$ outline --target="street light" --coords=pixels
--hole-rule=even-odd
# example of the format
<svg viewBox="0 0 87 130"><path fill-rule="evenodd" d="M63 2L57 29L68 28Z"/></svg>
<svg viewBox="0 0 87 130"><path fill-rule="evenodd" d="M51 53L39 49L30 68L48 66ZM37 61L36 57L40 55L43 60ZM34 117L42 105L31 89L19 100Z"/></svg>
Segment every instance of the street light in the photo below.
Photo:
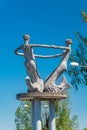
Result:
<svg viewBox="0 0 87 130"><path fill-rule="evenodd" d="M27 104L24 104L25 109L26 108L30 108L29 107Z"/></svg>
<svg viewBox="0 0 87 130"><path fill-rule="evenodd" d="M87 68L87 66L83 65L81 65L77 62L71 62L70 65L73 66L78 66L82 67Z"/></svg>
<svg viewBox="0 0 87 130"><path fill-rule="evenodd" d="M43 105L44 108L48 108L48 105L46 104Z"/></svg>
<svg viewBox="0 0 87 130"><path fill-rule="evenodd" d="M29 108L30 109L32 107L26 104L22 105L25 107L23 108Z"/></svg>

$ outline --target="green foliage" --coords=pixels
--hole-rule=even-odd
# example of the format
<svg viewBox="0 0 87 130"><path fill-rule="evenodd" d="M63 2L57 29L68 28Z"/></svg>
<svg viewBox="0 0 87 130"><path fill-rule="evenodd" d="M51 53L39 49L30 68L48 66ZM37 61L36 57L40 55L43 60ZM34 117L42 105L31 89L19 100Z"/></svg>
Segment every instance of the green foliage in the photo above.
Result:
<svg viewBox="0 0 87 130"><path fill-rule="evenodd" d="M16 124L16 130L31 130L31 104L27 101L26 102L24 101L24 102L21 102L20 106L19 105L15 113L15 124ZM24 104L26 104L27 106L29 106L29 107L24 107ZM29 108L30 107L30 108Z"/></svg>
<svg viewBox="0 0 87 130"><path fill-rule="evenodd" d="M78 126L79 122L78 124L78 118L75 114L71 119L70 116L70 111L71 113L69 98L68 99L60 101L59 103L58 101L58 108L57 106L57 102L56 105L57 113L56 111L57 115L56 122L56 130L78 130L79 128L79 124Z"/></svg>
<svg viewBox="0 0 87 130"><path fill-rule="evenodd" d="M87 130L87 128L82 129L85 130Z"/></svg>
<svg viewBox="0 0 87 130"><path fill-rule="evenodd" d="M82 17L84 22L87 23L87 14L83 9L81 12Z"/></svg>
<svg viewBox="0 0 87 130"><path fill-rule="evenodd" d="M77 39L79 43L75 51L71 53L70 60L70 62L74 62L73 61L77 62L81 65L87 66L87 36L82 36L78 31L76 34ZM82 85L87 86L87 67L82 68L84 67L74 67L70 66L69 70L68 68L68 73L71 78L71 82L72 86L78 90L79 86L84 86ZM87 13L83 11L82 12L82 16L84 21L87 22Z"/></svg>
<svg viewBox="0 0 87 130"><path fill-rule="evenodd" d="M67 72L68 72L68 74L71 78L71 82L72 86L78 90L79 86L83 85L87 86L87 67L82 68L84 67L75 67L69 66L69 68ZM72 52L70 58L69 62L73 62L73 61L77 62L81 65L87 66L87 39L84 40L84 36L83 38L78 32L78 35L77 35L79 43L77 48L76 48L75 52Z"/></svg>

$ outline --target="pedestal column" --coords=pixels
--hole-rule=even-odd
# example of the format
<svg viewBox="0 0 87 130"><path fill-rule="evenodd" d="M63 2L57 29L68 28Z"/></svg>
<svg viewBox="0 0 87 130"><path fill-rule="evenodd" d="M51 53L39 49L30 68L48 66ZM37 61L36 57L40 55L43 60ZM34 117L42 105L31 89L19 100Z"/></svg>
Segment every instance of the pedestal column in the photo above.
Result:
<svg viewBox="0 0 87 130"><path fill-rule="evenodd" d="M32 103L32 130L41 130L41 101L39 100L33 100Z"/></svg>
<svg viewBox="0 0 87 130"><path fill-rule="evenodd" d="M55 121L55 101L51 99L50 101L49 99L49 126L50 130L56 130Z"/></svg>

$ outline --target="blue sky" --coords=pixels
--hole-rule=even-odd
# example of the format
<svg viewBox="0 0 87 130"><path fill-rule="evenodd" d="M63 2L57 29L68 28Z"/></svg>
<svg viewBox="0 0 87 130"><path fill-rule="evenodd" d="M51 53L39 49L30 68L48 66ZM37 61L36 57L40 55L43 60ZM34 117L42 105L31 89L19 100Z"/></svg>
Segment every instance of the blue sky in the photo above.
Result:
<svg viewBox="0 0 87 130"><path fill-rule="evenodd" d="M23 38L22 39L23 34L27 33L31 35L30 43L40 43L60 45L65 45L65 40L68 38L72 38L73 42L72 49L75 49L78 44L78 42L76 39L76 32L78 31L82 33L83 34L87 33L87 25L86 25L82 22L81 13L81 9L83 9L87 12L87 1L79 0L65 0L67 1L61 0L12 0L1 0L0 3L0 55L0 108L0 129L3 130L15 130L14 118L14 114L18 105L19 105L19 101L16 100L16 94L19 93L23 92L27 92L27 87L24 79L26 75L24 64L24 60L23 57L19 57L14 54L14 49L24 43ZM79 118L80 126L80 130L81 130L85 127L87 127L87 104L86 100L87 96L87 88L83 87L84 88L80 88L78 92L75 92L73 88L71 88L70 93L71 93L72 111L72 115L77 114ZM46 77L56 65L57 64L56 59L47 60L45 59L39 59L41 60L37 60L37 63L39 71L44 80ZM47 64L42 64L45 63ZM44 73L43 71L44 68Z"/></svg>

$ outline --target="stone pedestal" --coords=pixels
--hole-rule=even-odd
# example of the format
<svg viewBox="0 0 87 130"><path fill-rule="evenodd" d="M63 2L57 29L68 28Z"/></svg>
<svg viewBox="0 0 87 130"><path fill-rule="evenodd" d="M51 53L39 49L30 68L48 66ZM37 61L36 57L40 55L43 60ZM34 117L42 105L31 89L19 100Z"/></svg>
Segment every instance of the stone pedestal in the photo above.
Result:
<svg viewBox="0 0 87 130"><path fill-rule="evenodd" d="M61 100L66 98L66 95L65 94L61 94L53 92L47 93L49 92L42 92L44 93L36 92L28 92L30 93L25 93L17 94L17 99L23 101L28 100L32 102L32 130L41 130L41 101L44 100L42 101L48 100L49 102L49 129L52 130L56 130L55 117L55 100Z"/></svg>

